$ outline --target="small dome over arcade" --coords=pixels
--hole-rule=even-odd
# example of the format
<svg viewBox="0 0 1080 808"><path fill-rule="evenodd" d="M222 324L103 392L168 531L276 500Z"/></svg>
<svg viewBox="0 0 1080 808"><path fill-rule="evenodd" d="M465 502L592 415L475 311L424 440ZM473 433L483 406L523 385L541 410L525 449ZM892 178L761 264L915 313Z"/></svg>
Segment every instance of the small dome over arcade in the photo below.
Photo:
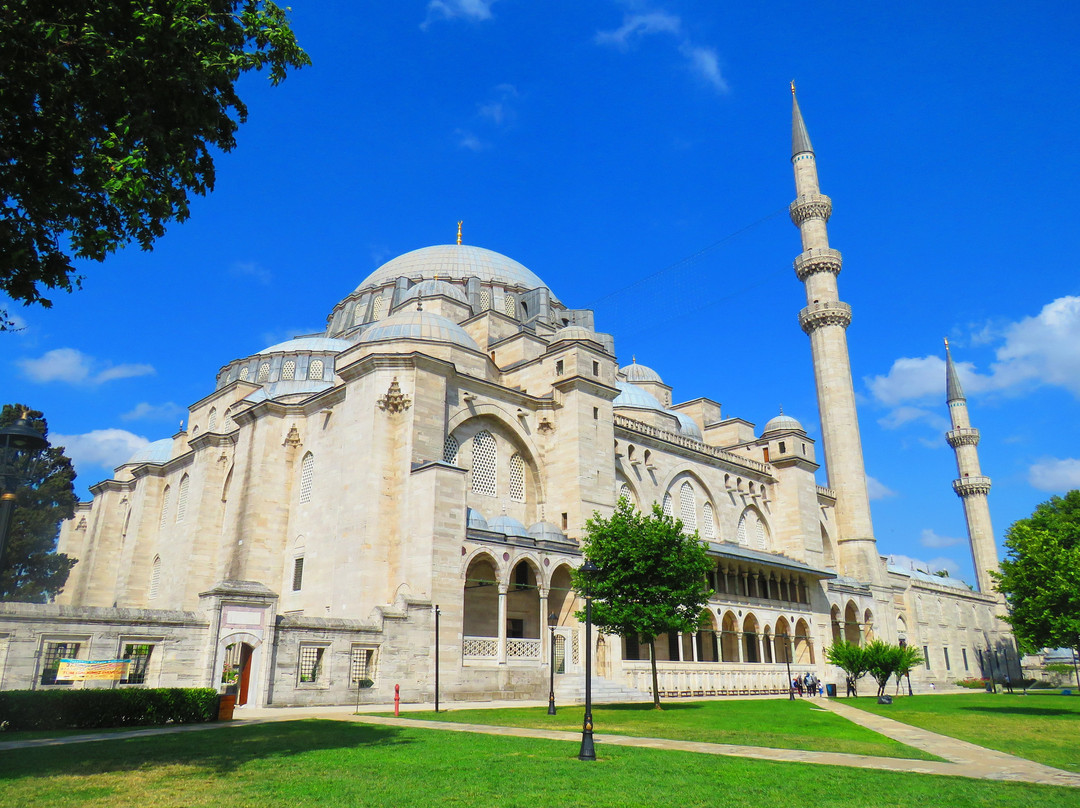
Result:
<svg viewBox="0 0 1080 808"><path fill-rule="evenodd" d="M635 356L631 364L625 366L620 369L620 373L624 375L627 381L634 383L641 382L651 382L663 384L662 379L658 373L651 368L644 365L637 364Z"/></svg>
<svg viewBox="0 0 1080 808"><path fill-rule="evenodd" d="M805 429L799 421L792 417L785 415L781 412L781 414L769 420L762 431L762 435L778 431L799 431L805 433Z"/></svg>
<svg viewBox="0 0 1080 808"><path fill-rule="evenodd" d="M491 529L486 518L478 511L471 508L467 508L467 528L471 529L487 531Z"/></svg>
<svg viewBox="0 0 1080 808"><path fill-rule="evenodd" d="M530 537L539 541L545 541L566 542L567 538L563 532L555 525L549 522L538 522L528 528L528 533Z"/></svg>
<svg viewBox="0 0 1080 808"><path fill-rule="evenodd" d="M150 443L138 450L123 465L140 464L165 464L172 456L173 438L165 438Z"/></svg>
<svg viewBox="0 0 1080 808"><path fill-rule="evenodd" d="M493 518L488 521L490 531L510 536L522 538L530 538L529 530L520 521L504 514Z"/></svg>
<svg viewBox="0 0 1080 808"><path fill-rule="evenodd" d="M388 318L373 325L364 332L359 341L360 345L386 341L413 339L454 344L477 352L480 348L463 328L449 319L435 313L406 307Z"/></svg>
<svg viewBox="0 0 1080 808"><path fill-rule="evenodd" d="M620 392L613 402L613 408L630 407L642 409L649 409L663 411L663 405L652 395L646 391L630 383L617 380L615 384Z"/></svg>
<svg viewBox="0 0 1080 808"><path fill-rule="evenodd" d="M679 430L680 434L698 441L703 441L703 435L697 423L690 416L680 412L672 410L666 410L667 413L675 417L679 422Z"/></svg>

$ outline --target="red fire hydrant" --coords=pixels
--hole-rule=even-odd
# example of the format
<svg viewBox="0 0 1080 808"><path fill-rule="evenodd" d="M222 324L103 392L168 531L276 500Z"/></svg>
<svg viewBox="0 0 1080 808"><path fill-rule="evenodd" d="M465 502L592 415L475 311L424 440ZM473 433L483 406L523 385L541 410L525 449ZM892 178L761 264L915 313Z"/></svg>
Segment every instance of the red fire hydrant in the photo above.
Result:
<svg viewBox="0 0 1080 808"><path fill-rule="evenodd" d="M400 698L400 685L395 683L394 710L394 714L397 718L399 714Z"/></svg>

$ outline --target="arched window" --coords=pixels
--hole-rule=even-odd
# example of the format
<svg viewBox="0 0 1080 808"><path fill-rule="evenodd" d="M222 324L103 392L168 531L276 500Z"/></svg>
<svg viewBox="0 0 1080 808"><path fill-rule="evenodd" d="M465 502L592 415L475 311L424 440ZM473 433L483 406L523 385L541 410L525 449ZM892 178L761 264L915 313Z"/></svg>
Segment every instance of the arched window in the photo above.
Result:
<svg viewBox="0 0 1080 808"><path fill-rule="evenodd" d="M152 565L148 594L148 599L152 600L158 598L160 580L161 564L160 556L155 556Z"/></svg>
<svg viewBox="0 0 1080 808"><path fill-rule="evenodd" d="M170 486L166 485L162 493L162 498L160 518L159 526L164 528L167 523L168 515L168 509L171 490Z"/></svg>
<svg viewBox="0 0 1080 808"><path fill-rule="evenodd" d="M294 380L295 374L296 364L294 360L286 360L282 366L281 379L284 380Z"/></svg>
<svg viewBox="0 0 1080 808"><path fill-rule="evenodd" d="M662 504L662 511L665 516L673 516L673 509L672 498L670 492L666 492L664 496Z"/></svg>
<svg viewBox="0 0 1080 808"><path fill-rule="evenodd" d="M357 325L363 323L363 307L358 305L355 309L353 313L352 322L353 325Z"/></svg>
<svg viewBox="0 0 1080 808"><path fill-rule="evenodd" d="M299 499L300 503L306 503L310 501L312 492L314 459L312 452L307 452L302 461L300 483L300 494Z"/></svg>
<svg viewBox="0 0 1080 808"><path fill-rule="evenodd" d="M189 476L185 473L181 479L178 491L176 522L181 523L185 520L188 496L189 482Z"/></svg>
<svg viewBox="0 0 1080 808"><path fill-rule="evenodd" d="M224 414L224 427L227 431L231 431L235 425L232 417L231 408L227 408Z"/></svg>
<svg viewBox="0 0 1080 808"><path fill-rule="evenodd" d="M716 539L715 521L713 508L710 502L705 502L703 506L703 517L702 534L705 539Z"/></svg>
<svg viewBox="0 0 1080 808"><path fill-rule="evenodd" d="M449 434L444 441L444 448L443 461L448 464L457 465L458 461L459 443L457 439Z"/></svg>
<svg viewBox="0 0 1080 808"><path fill-rule="evenodd" d="M503 296L503 313L511 317L516 317L517 311L516 301L511 294L508 293Z"/></svg>
<svg viewBox="0 0 1080 808"><path fill-rule="evenodd" d="M739 521L737 531L737 540L739 544L763 551L768 551L770 543L768 529L756 510L748 508L743 513Z"/></svg>
<svg viewBox="0 0 1080 808"><path fill-rule="evenodd" d="M247 381L249 377L249 368L246 366L240 369L239 376L239 380L243 381Z"/></svg>
<svg viewBox="0 0 1080 808"><path fill-rule="evenodd" d="M497 455L496 443L492 435L486 430L477 433L473 438L473 453L472 488L475 493L484 495L497 496L497 477L496 473Z"/></svg>
<svg viewBox="0 0 1080 808"><path fill-rule="evenodd" d="M212 407L209 413L207 428L208 431L212 431L216 428L217 420L217 412L216 408Z"/></svg>
<svg viewBox="0 0 1080 808"><path fill-rule="evenodd" d="M755 543L755 549L762 551L767 550L766 531L764 523L759 519L756 520L754 535Z"/></svg>
<svg viewBox="0 0 1080 808"><path fill-rule="evenodd" d="M491 307L491 293L489 288L482 288L480 291L480 310L489 310Z"/></svg>
<svg viewBox="0 0 1080 808"><path fill-rule="evenodd" d="M628 502L633 503L634 501L631 490L626 483L620 485L618 493L618 498L621 499L625 498Z"/></svg>
<svg viewBox="0 0 1080 808"><path fill-rule="evenodd" d="M691 533L697 529L696 504L694 490L692 486L688 481L684 481L680 488L680 518L684 527L684 532Z"/></svg>
<svg viewBox="0 0 1080 808"><path fill-rule="evenodd" d="M747 516L745 512L740 518L737 529L737 540L738 544L745 546L749 545L747 534Z"/></svg>
<svg viewBox="0 0 1080 808"><path fill-rule="evenodd" d="M515 501L521 502L525 502L524 469L524 461L520 454L516 453L510 458L509 473L509 490L510 498Z"/></svg>
<svg viewBox="0 0 1080 808"><path fill-rule="evenodd" d="M256 381L261 383L267 381L269 377L270 365L268 362L264 362L259 366Z"/></svg>
<svg viewBox="0 0 1080 808"><path fill-rule="evenodd" d="M386 306L386 299L380 296L375 299L372 311L372 320L381 320L384 314Z"/></svg>
<svg viewBox="0 0 1080 808"><path fill-rule="evenodd" d="M308 380L322 380L324 373L324 362L320 359L315 359L310 362L308 373Z"/></svg>

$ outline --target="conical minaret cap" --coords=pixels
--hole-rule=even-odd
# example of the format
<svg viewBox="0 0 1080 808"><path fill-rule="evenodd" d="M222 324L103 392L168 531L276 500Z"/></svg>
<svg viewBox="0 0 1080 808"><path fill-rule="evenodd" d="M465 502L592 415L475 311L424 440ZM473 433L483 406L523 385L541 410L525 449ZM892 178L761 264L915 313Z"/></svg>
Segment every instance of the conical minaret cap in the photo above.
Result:
<svg viewBox="0 0 1080 808"><path fill-rule="evenodd" d="M792 159L803 153L808 153L813 154L813 149L800 110L795 93L794 82L792 82L792 98L793 102L792 117Z"/></svg>
<svg viewBox="0 0 1080 808"><path fill-rule="evenodd" d="M947 339L945 340L946 356L946 402L959 401L965 400L956 368L952 359Z"/></svg>

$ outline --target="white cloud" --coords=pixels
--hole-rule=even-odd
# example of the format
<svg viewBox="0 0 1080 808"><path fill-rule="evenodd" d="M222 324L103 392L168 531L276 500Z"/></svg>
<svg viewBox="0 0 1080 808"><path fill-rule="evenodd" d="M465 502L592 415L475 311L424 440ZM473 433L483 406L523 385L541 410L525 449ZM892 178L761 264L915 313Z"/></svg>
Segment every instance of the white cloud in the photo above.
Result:
<svg viewBox="0 0 1080 808"><path fill-rule="evenodd" d="M58 381L76 385L96 385L115 380L155 374L153 366L146 364L127 364L113 365L108 362L96 359L72 348L60 348L49 351L39 358L18 360L16 364L22 369L24 375L32 381L39 383Z"/></svg>
<svg viewBox="0 0 1080 808"><path fill-rule="evenodd" d="M252 261L236 261L230 266L229 270L230 274L241 277L251 278L264 285L268 285L272 281L273 277L272 273L260 264Z"/></svg>
<svg viewBox="0 0 1080 808"><path fill-rule="evenodd" d="M24 318L17 314L7 311L0 310L0 321L6 319L9 331L13 333L20 333L25 334L28 328L28 323Z"/></svg>
<svg viewBox="0 0 1080 808"><path fill-rule="evenodd" d="M174 420L185 414L186 410L172 401L157 405L153 405L147 402L140 402L131 410L121 415L121 419L125 421L138 420Z"/></svg>
<svg viewBox="0 0 1080 808"><path fill-rule="evenodd" d="M947 419L940 414L924 408L904 405L895 408L877 421L884 429L897 429L907 424L923 421L930 425L936 430L940 431L947 430L950 425Z"/></svg>
<svg viewBox="0 0 1080 808"><path fill-rule="evenodd" d="M1028 481L1036 489L1058 494L1062 494L1073 489L1080 489L1080 459L1070 458L1061 459L1053 458L1044 458L1030 466L1028 473Z"/></svg>
<svg viewBox="0 0 1080 808"><path fill-rule="evenodd" d="M490 122L499 127L511 124L516 116L516 111L513 105L512 101L520 96L514 85L503 83L494 88L493 99L478 106L478 116L482 119Z"/></svg>
<svg viewBox="0 0 1080 808"><path fill-rule="evenodd" d="M480 21L492 19L491 7L497 0L430 0L427 7L427 15L420 27L425 30L435 21L439 20L460 18L472 21Z"/></svg>
<svg viewBox="0 0 1080 808"><path fill-rule="evenodd" d="M477 135L470 131L462 129L457 129L454 133L459 147L476 152L482 151L488 148L488 144L481 140Z"/></svg>
<svg viewBox="0 0 1080 808"><path fill-rule="evenodd" d="M927 528L922 531L919 541L921 546L929 548L943 548L957 545L965 543L967 539L960 537L948 537L937 534L934 530Z"/></svg>
<svg viewBox="0 0 1080 808"><path fill-rule="evenodd" d="M685 42L679 49L689 59L692 70L718 91L723 93L728 91L729 87L720 70L718 54L713 48L694 46Z"/></svg>
<svg viewBox="0 0 1080 808"><path fill-rule="evenodd" d="M648 35L660 33L679 34L681 30L681 22L680 17L661 11L626 15L621 26L611 31L599 31L595 36L595 40L598 44L613 45L624 50L628 48L632 40Z"/></svg>
<svg viewBox="0 0 1080 808"><path fill-rule="evenodd" d="M889 488L872 476L868 475L866 476L868 495L870 500L877 500L896 496L896 492Z"/></svg>
<svg viewBox="0 0 1080 808"><path fill-rule="evenodd" d="M149 439L121 429L110 428L74 435L50 434L50 442L55 446L62 446L67 456L71 458L79 474L85 466L95 466L112 469L129 459L134 453L148 444Z"/></svg>
<svg viewBox="0 0 1080 808"><path fill-rule="evenodd" d="M947 570L952 577L956 577L960 571L960 565L951 558L939 557L926 560L917 559L903 554L889 554L888 559L889 563L907 570L913 569L932 574L942 570Z"/></svg>
<svg viewBox="0 0 1080 808"><path fill-rule="evenodd" d="M919 400L936 394L944 400L945 386L945 361L936 355L919 358L903 357L895 360L887 375L878 375L866 380L872 394L878 402L891 406L907 401Z"/></svg>

